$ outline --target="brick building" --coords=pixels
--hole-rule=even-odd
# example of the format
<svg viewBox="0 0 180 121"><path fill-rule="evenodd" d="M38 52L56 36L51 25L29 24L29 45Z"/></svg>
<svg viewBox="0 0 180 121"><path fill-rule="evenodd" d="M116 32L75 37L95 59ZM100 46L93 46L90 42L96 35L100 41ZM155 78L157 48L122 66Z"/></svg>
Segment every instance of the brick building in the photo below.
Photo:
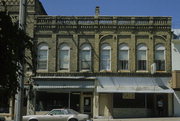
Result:
<svg viewBox="0 0 180 121"><path fill-rule="evenodd" d="M173 116L173 91L170 86L171 74L171 17L151 16L101 16L99 7L96 7L95 16L53 16L45 15L46 14L42 6L38 9L34 6L33 10L40 12L29 17L31 24L27 24L28 28L27 30L31 37L32 36L37 47L37 74L32 77L30 68L26 66L26 76L31 76L30 81L27 77L26 83L32 84L32 86L26 86L27 114L40 114L55 108L72 108L80 112L89 114L95 118L106 117L110 118L127 117L150 117L159 116L157 104L158 100L162 99L164 104L162 116ZM44 15L37 15L40 13Z"/></svg>

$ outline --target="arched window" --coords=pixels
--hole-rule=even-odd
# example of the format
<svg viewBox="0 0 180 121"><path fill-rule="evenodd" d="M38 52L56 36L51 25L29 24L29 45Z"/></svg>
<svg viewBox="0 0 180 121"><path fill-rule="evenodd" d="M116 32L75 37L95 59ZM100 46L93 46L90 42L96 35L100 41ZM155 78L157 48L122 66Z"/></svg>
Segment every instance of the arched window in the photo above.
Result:
<svg viewBox="0 0 180 121"><path fill-rule="evenodd" d="M127 44L121 44L119 47L119 58L118 56L119 60L119 70L128 70L129 66L129 48Z"/></svg>
<svg viewBox="0 0 180 121"><path fill-rule="evenodd" d="M91 46L89 44L85 44L81 46L80 55L80 70L91 70Z"/></svg>
<svg viewBox="0 0 180 121"><path fill-rule="evenodd" d="M111 70L111 48L109 44L102 44L101 49L101 56L100 61L101 59L100 65L100 69L103 70Z"/></svg>
<svg viewBox="0 0 180 121"><path fill-rule="evenodd" d="M60 44L59 51L59 60L58 58L59 62L59 70L69 70L70 64L70 47L66 44L62 44L61 46Z"/></svg>
<svg viewBox="0 0 180 121"><path fill-rule="evenodd" d="M155 46L155 56L156 70L159 71L165 71L165 47L161 44L159 44Z"/></svg>
<svg viewBox="0 0 180 121"><path fill-rule="evenodd" d="M41 69L39 70L43 69L41 70L47 69L48 65L48 45L46 43L42 43L38 45L37 61L37 69Z"/></svg>
<svg viewBox="0 0 180 121"><path fill-rule="evenodd" d="M144 44L139 44L137 47L137 70L142 70L143 71L147 69L147 46Z"/></svg>

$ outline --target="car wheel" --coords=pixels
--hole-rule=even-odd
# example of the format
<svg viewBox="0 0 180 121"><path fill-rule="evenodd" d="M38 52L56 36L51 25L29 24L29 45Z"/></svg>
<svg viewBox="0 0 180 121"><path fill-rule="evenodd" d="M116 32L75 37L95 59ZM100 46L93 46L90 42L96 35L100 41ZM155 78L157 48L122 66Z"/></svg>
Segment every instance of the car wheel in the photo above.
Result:
<svg viewBox="0 0 180 121"><path fill-rule="evenodd" d="M70 119L67 121L77 121L79 120L72 118L74 119Z"/></svg>
<svg viewBox="0 0 180 121"><path fill-rule="evenodd" d="M36 119L31 119L28 121L39 121Z"/></svg>

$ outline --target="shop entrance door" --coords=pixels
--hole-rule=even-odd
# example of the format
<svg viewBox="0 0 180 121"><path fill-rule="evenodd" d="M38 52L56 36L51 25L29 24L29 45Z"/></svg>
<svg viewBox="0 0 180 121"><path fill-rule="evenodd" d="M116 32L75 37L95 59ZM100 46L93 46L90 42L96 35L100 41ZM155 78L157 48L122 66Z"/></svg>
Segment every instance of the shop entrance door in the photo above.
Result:
<svg viewBox="0 0 180 121"><path fill-rule="evenodd" d="M90 96L84 96L84 113L87 114L91 115L92 111L92 97Z"/></svg>
<svg viewBox="0 0 180 121"><path fill-rule="evenodd" d="M156 103L155 102L156 106L156 115L159 117L168 116L168 98L167 94L157 94L156 97L155 101Z"/></svg>

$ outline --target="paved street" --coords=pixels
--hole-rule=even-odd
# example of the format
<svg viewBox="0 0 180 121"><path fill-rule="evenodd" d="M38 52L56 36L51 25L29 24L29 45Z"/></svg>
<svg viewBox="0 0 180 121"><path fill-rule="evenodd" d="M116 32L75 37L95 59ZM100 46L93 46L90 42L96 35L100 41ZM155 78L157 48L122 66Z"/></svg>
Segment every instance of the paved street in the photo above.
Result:
<svg viewBox="0 0 180 121"><path fill-rule="evenodd" d="M131 118L117 119L95 119L92 121L180 121L180 117L165 117L163 118Z"/></svg>

